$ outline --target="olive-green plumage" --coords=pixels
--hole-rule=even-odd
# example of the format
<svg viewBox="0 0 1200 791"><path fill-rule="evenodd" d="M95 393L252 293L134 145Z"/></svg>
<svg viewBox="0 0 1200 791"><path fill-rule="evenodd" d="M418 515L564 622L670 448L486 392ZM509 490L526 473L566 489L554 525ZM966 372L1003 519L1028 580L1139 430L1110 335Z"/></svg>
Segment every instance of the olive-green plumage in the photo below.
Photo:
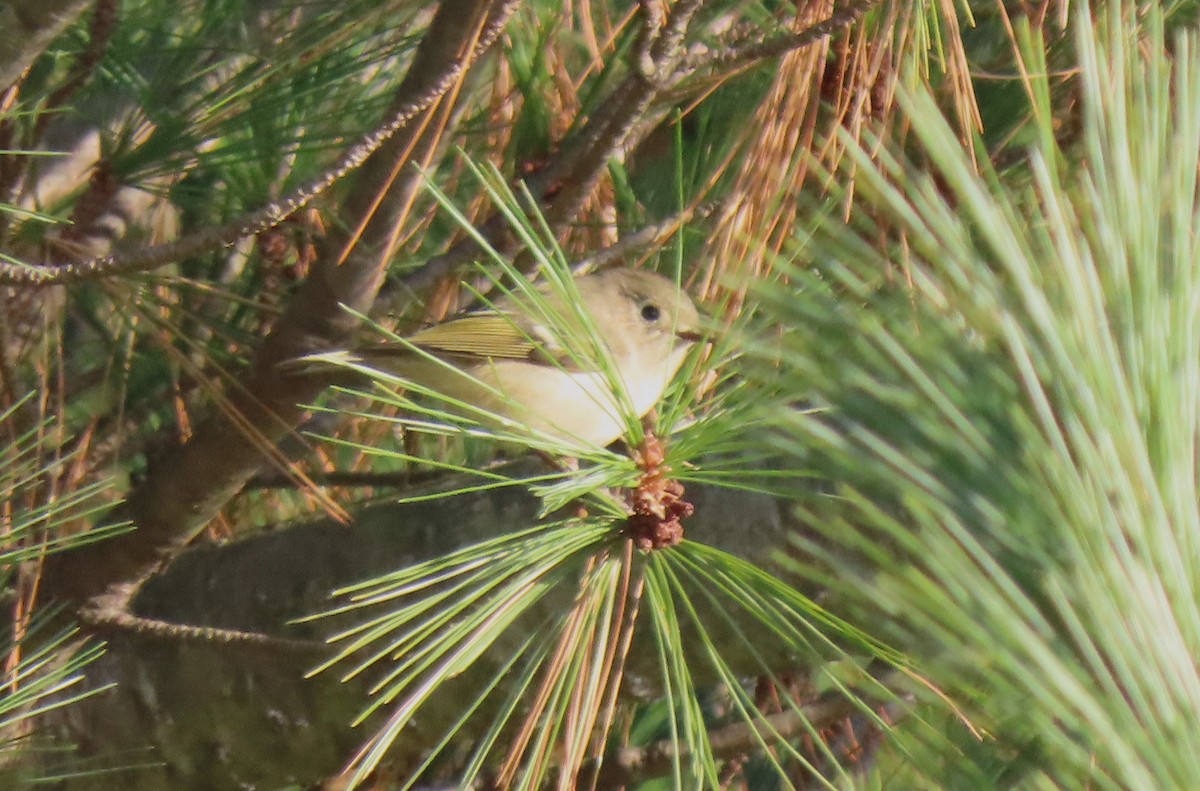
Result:
<svg viewBox="0 0 1200 791"><path fill-rule="evenodd" d="M527 314L512 297L498 300L490 310L466 314L417 331L400 343L305 358L313 361L366 363L436 392L452 401L471 405L482 412L448 404L448 408L488 425L547 434L568 442L605 446L625 433L627 411L640 418L656 404L693 343L699 339L700 319L694 303L670 279L645 271L619 268L577 278L578 304L566 304L560 295L545 290L546 314L557 317L551 322ZM587 348L582 307L611 360L610 374L596 365ZM611 373L616 375L628 401L615 396Z"/></svg>

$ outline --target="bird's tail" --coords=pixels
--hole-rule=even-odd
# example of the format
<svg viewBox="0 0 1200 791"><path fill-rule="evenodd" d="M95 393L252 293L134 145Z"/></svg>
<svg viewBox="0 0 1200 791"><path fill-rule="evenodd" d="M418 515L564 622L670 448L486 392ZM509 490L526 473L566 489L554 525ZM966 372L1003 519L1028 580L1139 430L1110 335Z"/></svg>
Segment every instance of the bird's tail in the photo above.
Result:
<svg viewBox="0 0 1200 791"><path fill-rule="evenodd" d="M326 372L332 367L339 368L344 368L365 363L364 357L359 351L342 349L311 354L289 359L278 363L278 368L283 372L296 374Z"/></svg>

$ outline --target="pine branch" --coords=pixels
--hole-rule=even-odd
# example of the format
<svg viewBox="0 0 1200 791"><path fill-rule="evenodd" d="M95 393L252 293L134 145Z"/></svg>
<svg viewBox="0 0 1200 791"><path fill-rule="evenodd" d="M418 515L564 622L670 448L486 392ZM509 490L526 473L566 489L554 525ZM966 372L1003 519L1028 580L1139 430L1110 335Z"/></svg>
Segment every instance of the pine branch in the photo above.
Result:
<svg viewBox="0 0 1200 791"><path fill-rule="evenodd" d="M705 220L721 208L723 201L714 200L695 207L689 207L657 223L648 225L622 238L616 243L576 262L571 269L579 275L605 268L627 258L636 252L655 247L685 224Z"/></svg>
<svg viewBox="0 0 1200 791"><path fill-rule="evenodd" d="M0 261L0 283L30 287L43 287L99 278L127 275L152 270L176 261L232 245L240 239L274 227L316 198L342 178L359 167L386 142L446 94L462 77L470 65L495 42L504 26L489 26L470 55L451 62L439 76L420 91L401 102L383 124L347 151L337 163L318 178L277 201L270 202L256 211L216 228L203 229L177 240L129 252L93 258L86 261L39 266L21 265Z"/></svg>
<svg viewBox="0 0 1200 791"><path fill-rule="evenodd" d="M700 55L686 50L683 37L700 4L680 1L665 20L657 4L648 1L639 4L643 25L634 49L634 70L591 115L575 137L567 142L541 171L526 179L530 192L545 199L543 211L553 231L562 231L575 217L612 159L624 160L657 125L656 111L695 95L753 63L811 44L850 25L879 0L856 0L823 21L799 31L752 39L719 51ZM388 312L404 312L405 302L479 257L481 250L473 239L464 239L443 253L428 259L422 267L407 277L396 291L386 294L380 303ZM507 221L496 213L478 226L483 237L502 254L514 254L517 242L507 236Z"/></svg>
<svg viewBox="0 0 1200 791"><path fill-rule="evenodd" d="M761 37L755 37L720 50L695 53L686 58L675 78L685 79L695 74L716 71L731 73L758 62L776 57L812 44L849 26L881 0L853 0L844 7L835 11L826 19L801 30Z"/></svg>
<svg viewBox="0 0 1200 791"><path fill-rule="evenodd" d="M61 33L91 5L91 0L12 0L0 3L0 91L16 83L49 43Z"/></svg>
<svg viewBox="0 0 1200 791"><path fill-rule="evenodd" d="M97 0L92 11L92 17L89 27L89 40L85 49L77 58L65 80L47 99L36 124L34 137L39 140L55 110L63 107L79 88L88 82L106 53L112 35L120 15L120 0Z"/></svg>
<svg viewBox="0 0 1200 791"><path fill-rule="evenodd" d="M690 0L676 5L664 23L659 10L652 1L640 4L643 26L633 70L589 117L578 133L564 144L546 166L526 180L530 192L544 201L543 213L552 230L559 233L574 220L612 159L625 157L650 130L640 123L662 89L675 81L672 74L685 53L682 43L683 35L699 4ZM400 293L388 300L388 308L393 311L403 310L397 304L411 295L422 292L479 256L480 248L473 239L464 239L442 254L428 259L423 266L404 280ZM479 225L480 234L502 254L513 254L517 246L516 240L508 237L506 220L498 212Z"/></svg>
<svg viewBox="0 0 1200 791"><path fill-rule="evenodd" d="M376 252L421 184L418 169L398 166L437 153L445 134L422 134L427 123L420 123L378 148L365 163L346 205L352 222L360 215L369 218L349 255L344 252L353 240L345 230L327 237L310 274L260 348L248 372L233 387L222 410L199 425L190 441L153 465L148 478L129 497L117 516L132 520L138 529L79 554L63 556L48 566L44 586L50 594L81 602L108 589L129 591L185 547L275 451L272 446L305 416L300 404L314 401L330 380L326 376L283 372L277 364L314 347L324 348L346 342L354 324L342 308L343 303L369 309L381 279L381 266ZM482 52L481 44L498 36L517 3L493 3L488 0L446 0L439 7L398 91L395 106L405 113L431 95L446 93L446 74L464 75ZM431 106L424 121L453 122L452 104ZM381 196L379 174L398 172Z"/></svg>
<svg viewBox="0 0 1200 791"><path fill-rule="evenodd" d="M827 693L815 701L774 714L763 715L761 722L755 723L739 720L712 731L708 736L713 755L731 760L760 750L762 737L792 740L810 734L812 730L825 731L861 713L861 708L851 699L841 693ZM686 754L680 754L680 746L671 740L664 740L645 747L623 747L602 764L598 774L597 788L611 788L633 785L653 777L670 774L676 762L686 763ZM890 704L883 707L881 716L892 721L904 714L900 705Z"/></svg>

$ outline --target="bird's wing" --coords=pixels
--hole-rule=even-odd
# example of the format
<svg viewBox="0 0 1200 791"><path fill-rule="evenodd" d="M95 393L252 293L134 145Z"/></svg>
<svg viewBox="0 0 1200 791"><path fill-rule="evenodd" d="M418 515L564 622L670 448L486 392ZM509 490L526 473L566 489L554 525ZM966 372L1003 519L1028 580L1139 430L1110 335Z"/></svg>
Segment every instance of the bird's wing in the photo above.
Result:
<svg viewBox="0 0 1200 791"><path fill-rule="evenodd" d="M478 313L463 316L430 326L411 335L406 339L413 345L431 352L482 358L533 360L542 356L542 351L548 344L548 339L540 338L536 328L525 330L515 323L512 317L497 313Z"/></svg>
<svg viewBox="0 0 1200 791"><path fill-rule="evenodd" d="M479 360L488 359L493 360L510 359L550 366L570 371L581 371L585 368L561 346L550 330L538 323L497 312L481 312L466 315L422 329L406 338L409 343L434 354Z"/></svg>

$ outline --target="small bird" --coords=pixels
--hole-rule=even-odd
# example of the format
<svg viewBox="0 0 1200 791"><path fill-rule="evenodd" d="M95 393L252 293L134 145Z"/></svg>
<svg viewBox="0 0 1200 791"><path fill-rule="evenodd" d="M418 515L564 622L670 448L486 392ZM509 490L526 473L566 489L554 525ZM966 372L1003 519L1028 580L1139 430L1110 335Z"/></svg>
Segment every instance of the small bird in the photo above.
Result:
<svg viewBox="0 0 1200 791"><path fill-rule="evenodd" d="M419 330L400 343L387 343L354 351L311 355L302 361L370 366L394 375L420 390L435 392L446 409L495 428L546 435L573 446L607 446L626 432L626 416L641 418L655 406L691 348L701 337L701 318L693 301L670 279L642 270L616 268L576 278L578 301L542 287L539 299L503 297L486 310L468 313ZM594 337L604 348L595 348Z"/></svg>

